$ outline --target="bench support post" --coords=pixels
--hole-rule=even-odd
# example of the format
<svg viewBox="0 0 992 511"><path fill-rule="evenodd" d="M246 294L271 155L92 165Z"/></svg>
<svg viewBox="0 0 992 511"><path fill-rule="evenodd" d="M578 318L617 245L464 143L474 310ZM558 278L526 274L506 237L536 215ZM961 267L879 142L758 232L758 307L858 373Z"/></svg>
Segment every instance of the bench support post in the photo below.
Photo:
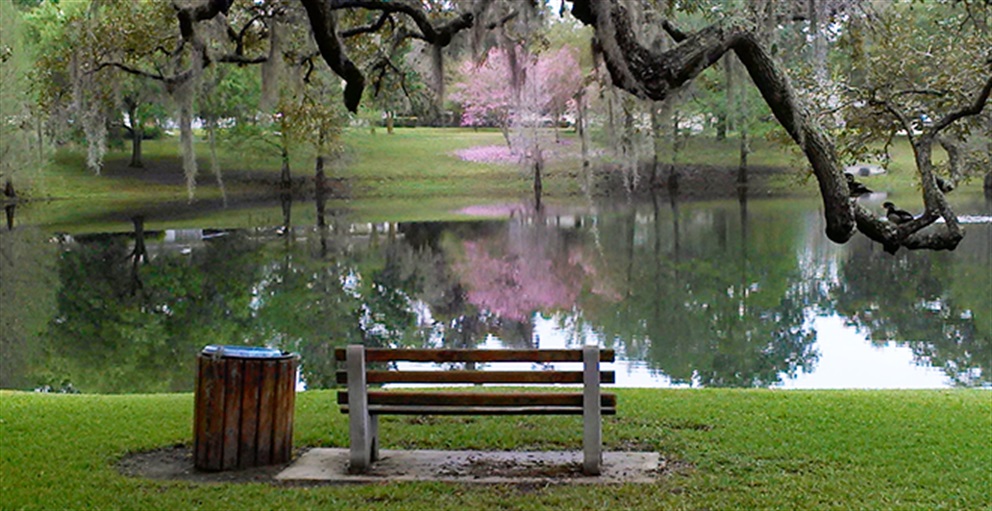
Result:
<svg viewBox="0 0 992 511"><path fill-rule="evenodd" d="M377 432L377 419L369 416L368 409L368 403L364 346L358 345L348 345L347 350L347 359L349 414L350 457L349 471L353 473L364 473L369 469L374 458L374 452L377 448L375 436Z"/></svg>
<svg viewBox="0 0 992 511"><path fill-rule="evenodd" d="M599 349L595 346L585 345L583 351L583 422L584 426L583 441L583 474L591 476L600 475L602 460L601 402L599 359Z"/></svg>

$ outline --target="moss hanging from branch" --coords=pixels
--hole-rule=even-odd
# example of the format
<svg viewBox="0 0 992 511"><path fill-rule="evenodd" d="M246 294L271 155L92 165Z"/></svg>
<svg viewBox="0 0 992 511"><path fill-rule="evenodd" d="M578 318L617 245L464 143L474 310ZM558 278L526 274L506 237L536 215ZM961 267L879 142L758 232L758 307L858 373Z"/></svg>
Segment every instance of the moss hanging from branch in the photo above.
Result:
<svg viewBox="0 0 992 511"><path fill-rule="evenodd" d="M180 148L182 156L182 164L187 186L188 200L192 202L195 192L197 167L192 126L194 97L193 88L187 84L176 89L174 96L178 104L178 111L180 134Z"/></svg>
<svg viewBox="0 0 992 511"><path fill-rule="evenodd" d="M80 56L74 53L70 61L70 73L73 89L73 108L81 120L81 125L87 145L87 168L98 175L101 173L104 157L106 153L106 139L107 135L106 118L95 92L97 85L93 75L81 61Z"/></svg>
<svg viewBox="0 0 992 511"><path fill-rule="evenodd" d="M284 60L282 54L282 24L274 20L269 20L269 34L270 44L268 58L261 66L262 76L262 91L259 105L259 109L263 111L269 111L275 107L279 99L280 78L283 74L284 67Z"/></svg>

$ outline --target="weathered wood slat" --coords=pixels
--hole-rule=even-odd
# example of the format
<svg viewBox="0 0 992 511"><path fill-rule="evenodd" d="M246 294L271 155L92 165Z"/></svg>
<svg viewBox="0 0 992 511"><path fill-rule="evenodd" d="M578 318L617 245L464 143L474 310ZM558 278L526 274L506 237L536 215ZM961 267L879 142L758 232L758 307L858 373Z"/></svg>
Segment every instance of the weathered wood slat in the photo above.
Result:
<svg viewBox="0 0 992 511"><path fill-rule="evenodd" d="M583 373L579 371L468 371L464 370L444 371L391 371L375 370L367 372L366 379L369 384L403 383L450 384L454 383L491 384L574 384L583 382ZM600 382L610 384L615 383L615 371L600 371ZM336 375L338 384L347 385L347 373L339 370Z"/></svg>
<svg viewBox="0 0 992 511"><path fill-rule="evenodd" d="M240 426L241 422L241 406L240 394L243 387L243 371L244 361L237 359L224 359L225 371L224 381L225 389L225 398L223 411L224 417L222 456L222 467L236 467L238 462Z"/></svg>
<svg viewBox="0 0 992 511"><path fill-rule="evenodd" d="M367 397L369 405L466 406L576 406L581 407L583 402L583 394L579 393L546 392L542 393L530 392L404 392L369 391ZM616 394L602 394L601 403L604 408L616 406ZM339 391L337 395L338 405L348 405L348 395L346 391Z"/></svg>
<svg viewBox="0 0 992 511"><path fill-rule="evenodd" d="M464 407L460 406L378 405L369 405L368 409L370 414L375 415L387 414L392 415L583 415L583 410L581 406L478 406ZM616 408L602 408L603 415L616 415ZM341 407L341 412L347 414L350 408L346 405Z"/></svg>
<svg viewBox="0 0 992 511"><path fill-rule="evenodd" d="M260 392L259 416L258 421L256 462L263 466L272 463L272 441L275 416L276 400L276 374L277 368L275 362L265 361L262 365L262 386Z"/></svg>
<svg viewBox="0 0 992 511"><path fill-rule="evenodd" d="M262 372L260 364L255 363L244 364L244 385L241 408L242 412L242 426L239 441L239 453L238 468L246 468L255 466L257 462L257 454L256 450L258 430L258 420L261 376Z"/></svg>
<svg viewBox="0 0 992 511"><path fill-rule="evenodd" d="M582 362L582 349L483 349L479 350L469 349L402 349L366 348L366 362L408 361L417 362ZM611 349L600 349L600 362L614 362L615 352ZM338 347L335 351L335 359L342 362L346 360L346 350Z"/></svg>

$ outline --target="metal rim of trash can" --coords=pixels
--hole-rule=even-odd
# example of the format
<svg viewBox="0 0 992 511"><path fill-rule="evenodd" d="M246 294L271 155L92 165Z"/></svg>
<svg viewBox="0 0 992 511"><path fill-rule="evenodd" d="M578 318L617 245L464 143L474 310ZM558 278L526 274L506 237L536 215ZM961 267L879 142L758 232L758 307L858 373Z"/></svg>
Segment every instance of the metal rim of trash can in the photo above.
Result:
<svg viewBox="0 0 992 511"><path fill-rule="evenodd" d="M207 345L199 352L203 355L214 357L229 358L254 359L276 360L289 358L299 355L292 353L279 350L275 348L256 346L214 345Z"/></svg>

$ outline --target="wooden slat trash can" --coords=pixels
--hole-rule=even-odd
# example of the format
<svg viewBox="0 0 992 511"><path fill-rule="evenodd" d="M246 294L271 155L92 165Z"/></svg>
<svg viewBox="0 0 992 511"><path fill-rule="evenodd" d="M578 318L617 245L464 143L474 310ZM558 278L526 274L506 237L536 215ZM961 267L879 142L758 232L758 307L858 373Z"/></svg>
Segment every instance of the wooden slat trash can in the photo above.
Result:
<svg viewBox="0 0 992 511"><path fill-rule="evenodd" d="M299 355L268 348L237 346L210 346L204 348L198 356L198 372L196 384L194 423L194 465L199 470L218 471L284 463L290 460L292 453L293 419Z"/></svg>

